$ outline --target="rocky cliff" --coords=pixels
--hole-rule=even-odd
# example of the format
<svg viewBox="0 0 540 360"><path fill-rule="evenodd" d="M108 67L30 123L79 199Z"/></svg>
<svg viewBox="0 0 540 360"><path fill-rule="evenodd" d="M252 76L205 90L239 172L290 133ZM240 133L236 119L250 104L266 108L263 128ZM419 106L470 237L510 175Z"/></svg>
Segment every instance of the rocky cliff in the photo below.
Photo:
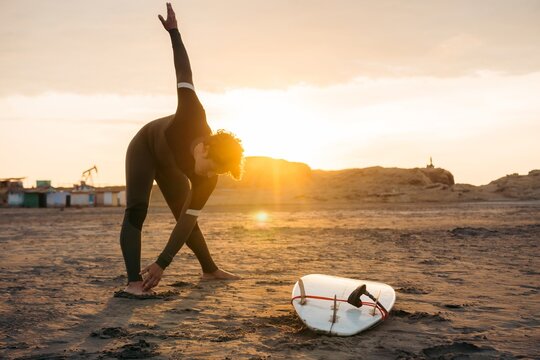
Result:
<svg viewBox="0 0 540 360"><path fill-rule="evenodd" d="M207 205L232 205L330 203L345 203L353 205L357 203L400 202L442 202L475 201L534 200L540 199L540 170L533 170L527 175L509 175L482 186L476 186L465 184L455 184L453 175L447 170L440 168L414 168L410 169L374 167L334 171L312 170L305 164L263 157L247 157L245 167L245 174L241 181L236 181L227 176L221 176L216 189L209 200ZM156 185L152 197L152 203L165 203Z"/></svg>

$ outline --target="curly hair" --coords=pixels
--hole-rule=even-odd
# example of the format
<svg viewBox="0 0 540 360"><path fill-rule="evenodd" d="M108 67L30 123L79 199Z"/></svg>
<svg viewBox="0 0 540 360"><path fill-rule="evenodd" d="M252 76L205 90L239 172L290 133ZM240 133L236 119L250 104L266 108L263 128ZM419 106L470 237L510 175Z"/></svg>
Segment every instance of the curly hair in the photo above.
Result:
<svg viewBox="0 0 540 360"><path fill-rule="evenodd" d="M205 139L204 144L209 146L208 151L208 157L215 162L220 173L228 173L236 180L240 180L242 177L244 169L244 150L241 144L241 140L232 133L222 129L219 129L218 131Z"/></svg>

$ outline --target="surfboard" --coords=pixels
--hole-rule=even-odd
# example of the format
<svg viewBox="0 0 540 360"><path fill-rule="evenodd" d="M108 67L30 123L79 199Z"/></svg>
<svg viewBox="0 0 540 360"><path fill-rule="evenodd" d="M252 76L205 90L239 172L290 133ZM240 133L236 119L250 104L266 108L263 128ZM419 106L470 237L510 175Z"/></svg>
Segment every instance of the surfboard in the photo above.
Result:
<svg viewBox="0 0 540 360"><path fill-rule="evenodd" d="M349 336L357 334L374 326L386 319L396 300L395 290L390 286L383 283L365 280L358 280L319 274L311 274L302 277L294 286L292 291L291 302L298 316L307 327L317 332L333 335L344 336Z"/></svg>

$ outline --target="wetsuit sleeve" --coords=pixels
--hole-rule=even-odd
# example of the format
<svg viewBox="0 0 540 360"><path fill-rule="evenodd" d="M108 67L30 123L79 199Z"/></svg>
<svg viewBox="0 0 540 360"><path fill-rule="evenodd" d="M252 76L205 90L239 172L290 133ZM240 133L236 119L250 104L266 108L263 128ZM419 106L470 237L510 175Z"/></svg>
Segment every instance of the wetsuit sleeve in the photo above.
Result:
<svg viewBox="0 0 540 360"><path fill-rule="evenodd" d="M178 29L173 29L169 31L173 48L177 85L177 94L178 102L175 116L165 131L165 136L168 143L175 153L181 152L180 148L184 145L189 143L189 137L194 135L193 132L202 124L206 123L206 115L203 107L198 98L193 85L192 74L188 56L185 48L182 42Z"/></svg>
<svg viewBox="0 0 540 360"><path fill-rule="evenodd" d="M199 211L203 208L216 186L218 178L218 176L216 176L207 179L203 182L194 186L192 190L192 196L189 208L189 210ZM197 214L196 212L192 214Z"/></svg>
<svg viewBox="0 0 540 360"><path fill-rule="evenodd" d="M174 63L176 75L178 100L177 113L180 108L188 106L195 108L199 108L199 112L203 110L202 106L195 92L193 81L192 72L188 55L179 33L178 29L171 29L169 32L173 49Z"/></svg>
<svg viewBox="0 0 540 360"><path fill-rule="evenodd" d="M165 135L167 142L175 154L178 153L183 146L189 146L193 137L201 136L198 133L202 123L202 125L206 124L206 114L195 93L193 90L186 88L178 88L179 100L179 106L173 119L165 130Z"/></svg>
<svg viewBox="0 0 540 360"><path fill-rule="evenodd" d="M155 262L163 269L169 266L175 256L188 239L197 223L198 215L216 186L217 182L218 176L214 176L196 185L192 188L192 192L189 209L185 213L181 214L165 248Z"/></svg>
<svg viewBox="0 0 540 360"><path fill-rule="evenodd" d="M165 248L159 256L156 262L162 269L165 269L172 261L174 257L188 239L197 222L197 216L192 216L186 213L182 213L178 219L176 225L171 234L168 242Z"/></svg>
<svg viewBox="0 0 540 360"><path fill-rule="evenodd" d="M180 35L179 31L177 28L169 30L169 33L171 40L173 50L174 62L176 74L177 83L182 83L184 82L193 85L192 74L191 68L188 55Z"/></svg>

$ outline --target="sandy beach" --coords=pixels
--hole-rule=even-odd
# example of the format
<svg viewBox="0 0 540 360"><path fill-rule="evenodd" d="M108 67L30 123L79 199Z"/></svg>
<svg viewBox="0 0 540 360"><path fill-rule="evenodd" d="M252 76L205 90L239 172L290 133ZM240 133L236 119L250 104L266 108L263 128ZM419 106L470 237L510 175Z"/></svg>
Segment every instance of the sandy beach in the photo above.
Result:
<svg viewBox="0 0 540 360"><path fill-rule="evenodd" d="M249 360L400 360L540 359L540 80L540 0L339 1L91 1L43 0L39 1L0 1L0 165L0 360L130 359ZM317 332L307 318L315 318L318 326L344 335L350 322L365 330L347 338ZM142 285L134 281L140 256L146 282L155 292L138 297ZM295 304L307 299L308 305L295 310L290 300L295 287ZM219 270L213 266L200 231ZM208 273L203 275L199 259Z"/></svg>
<svg viewBox="0 0 540 360"><path fill-rule="evenodd" d="M243 280L226 282L199 282L200 268L193 254L185 246L167 270L157 290L163 298L140 301L112 297L114 291L122 288L126 280L118 239L123 212L121 208L70 209L0 209L0 279L1 283L0 357L9 359L130 358L187 359L446 359L537 358L540 354L540 304L539 300L540 268L538 241L540 234L540 202L490 202L443 204L398 204L351 206L208 207L199 220L218 265L242 276ZM319 273L385 282L397 290L397 301L389 319L373 329L352 337L332 337L313 333L300 322L289 303L292 286L299 277L311 273ZM166 207L152 207L143 230L143 265L153 262L167 240L174 223L172 215ZM265 222L257 221L254 213L264 209L269 216Z"/></svg>

